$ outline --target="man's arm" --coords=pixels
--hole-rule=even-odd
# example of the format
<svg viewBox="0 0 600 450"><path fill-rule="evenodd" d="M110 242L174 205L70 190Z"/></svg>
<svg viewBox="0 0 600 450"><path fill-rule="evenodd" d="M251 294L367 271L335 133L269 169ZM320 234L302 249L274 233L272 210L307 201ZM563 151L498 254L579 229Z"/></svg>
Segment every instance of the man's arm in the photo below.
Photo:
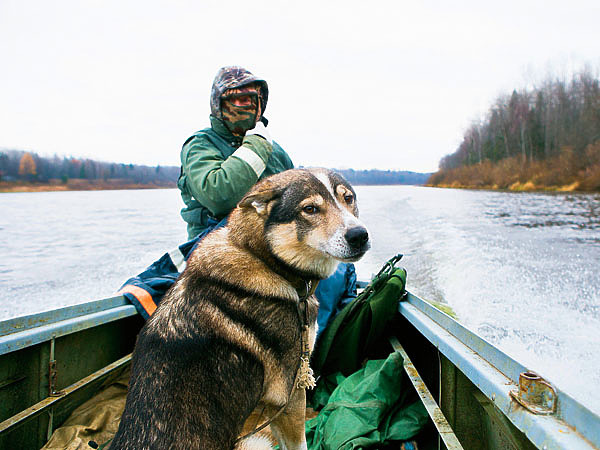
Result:
<svg viewBox="0 0 600 450"><path fill-rule="evenodd" d="M185 144L182 154L182 163L189 188L193 196L216 217L222 217L229 213L248 191L258 180L265 168L273 150L272 145L265 139L258 135L247 135L243 140L242 146L235 151L230 157L224 159L219 151L204 137L196 137Z"/></svg>

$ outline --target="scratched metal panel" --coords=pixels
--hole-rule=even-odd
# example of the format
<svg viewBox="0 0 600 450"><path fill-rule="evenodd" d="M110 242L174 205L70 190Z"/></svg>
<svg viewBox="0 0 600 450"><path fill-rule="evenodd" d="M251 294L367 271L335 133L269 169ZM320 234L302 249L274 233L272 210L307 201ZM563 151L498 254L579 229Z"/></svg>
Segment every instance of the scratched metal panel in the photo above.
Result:
<svg viewBox="0 0 600 450"><path fill-rule="evenodd" d="M66 320L71 318L78 317L130 304L123 296L118 296L89 302L58 309L10 319L0 322L0 337L6 335Z"/></svg>
<svg viewBox="0 0 600 450"><path fill-rule="evenodd" d="M0 336L0 355L8 353L47 341L54 337L58 337L70 334L127 317L137 315L137 311L133 305L127 304L128 305L119 306L80 316L59 320L35 327L26 329L3 336Z"/></svg>
<svg viewBox="0 0 600 450"><path fill-rule="evenodd" d="M57 390L62 389L104 367L132 351L137 334L144 321L139 315L135 315L65 335L56 339L54 356L57 370ZM49 347L51 342L45 341L0 356L0 422L8 419L18 413L47 398L48 394ZM39 449L45 442L48 431L48 413L45 412L4 433L0 433L0 448ZM91 397L98 389L100 381L68 396L54 407L54 428L58 427L76 407Z"/></svg>

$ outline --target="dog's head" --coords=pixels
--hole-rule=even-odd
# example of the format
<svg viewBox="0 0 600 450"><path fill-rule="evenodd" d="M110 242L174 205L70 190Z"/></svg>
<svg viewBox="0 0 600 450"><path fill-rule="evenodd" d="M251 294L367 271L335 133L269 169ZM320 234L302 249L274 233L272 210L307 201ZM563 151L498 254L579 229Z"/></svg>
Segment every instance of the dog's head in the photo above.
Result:
<svg viewBox="0 0 600 450"><path fill-rule="evenodd" d="M370 247L367 229L359 220L355 193L352 187L340 174L324 169L295 169L271 176L260 182L241 200L229 219L230 233L235 240L250 248L266 250L288 266L317 278L325 278L332 274L339 261L352 262L359 260Z"/></svg>

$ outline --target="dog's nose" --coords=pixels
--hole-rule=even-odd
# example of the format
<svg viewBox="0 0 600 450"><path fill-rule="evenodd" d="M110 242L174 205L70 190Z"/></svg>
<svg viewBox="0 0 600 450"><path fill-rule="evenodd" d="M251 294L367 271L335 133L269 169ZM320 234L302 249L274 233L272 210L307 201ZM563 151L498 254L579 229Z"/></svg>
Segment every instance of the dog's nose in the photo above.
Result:
<svg viewBox="0 0 600 450"><path fill-rule="evenodd" d="M357 226L348 230L345 234L345 238L352 248L360 248L364 246L368 242L369 238L366 228L361 226Z"/></svg>

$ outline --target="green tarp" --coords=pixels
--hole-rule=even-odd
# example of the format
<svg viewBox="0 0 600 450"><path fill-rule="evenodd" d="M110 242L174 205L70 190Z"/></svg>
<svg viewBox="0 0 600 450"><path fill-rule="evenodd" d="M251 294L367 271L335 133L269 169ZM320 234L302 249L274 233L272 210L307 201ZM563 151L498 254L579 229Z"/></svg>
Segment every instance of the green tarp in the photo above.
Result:
<svg viewBox="0 0 600 450"><path fill-rule="evenodd" d="M340 383L334 391L319 415L306 424L307 443L310 450L380 448L384 444L411 439L421 430L428 420L428 414L420 401L408 402L412 388L403 374L402 357L397 353L392 353L386 360L369 360L364 368L345 378L339 373L335 376Z"/></svg>
<svg viewBox="0 0 600 450"><path fill-rule="evenodd" d="M380 448L391 443L411 439L420 432L428 421L427 411L417 397L403 369L403 359L398 353L392 352L386 359L367 360L380 347L387 328L396 314L399 300L405 295L406 270L394 267L401 255L389 261L364 291L335 318L322 335L312 359L312 365L320 378L309 403L315 409L321 412L306 424L308 446L309 450Z"/></svg>

